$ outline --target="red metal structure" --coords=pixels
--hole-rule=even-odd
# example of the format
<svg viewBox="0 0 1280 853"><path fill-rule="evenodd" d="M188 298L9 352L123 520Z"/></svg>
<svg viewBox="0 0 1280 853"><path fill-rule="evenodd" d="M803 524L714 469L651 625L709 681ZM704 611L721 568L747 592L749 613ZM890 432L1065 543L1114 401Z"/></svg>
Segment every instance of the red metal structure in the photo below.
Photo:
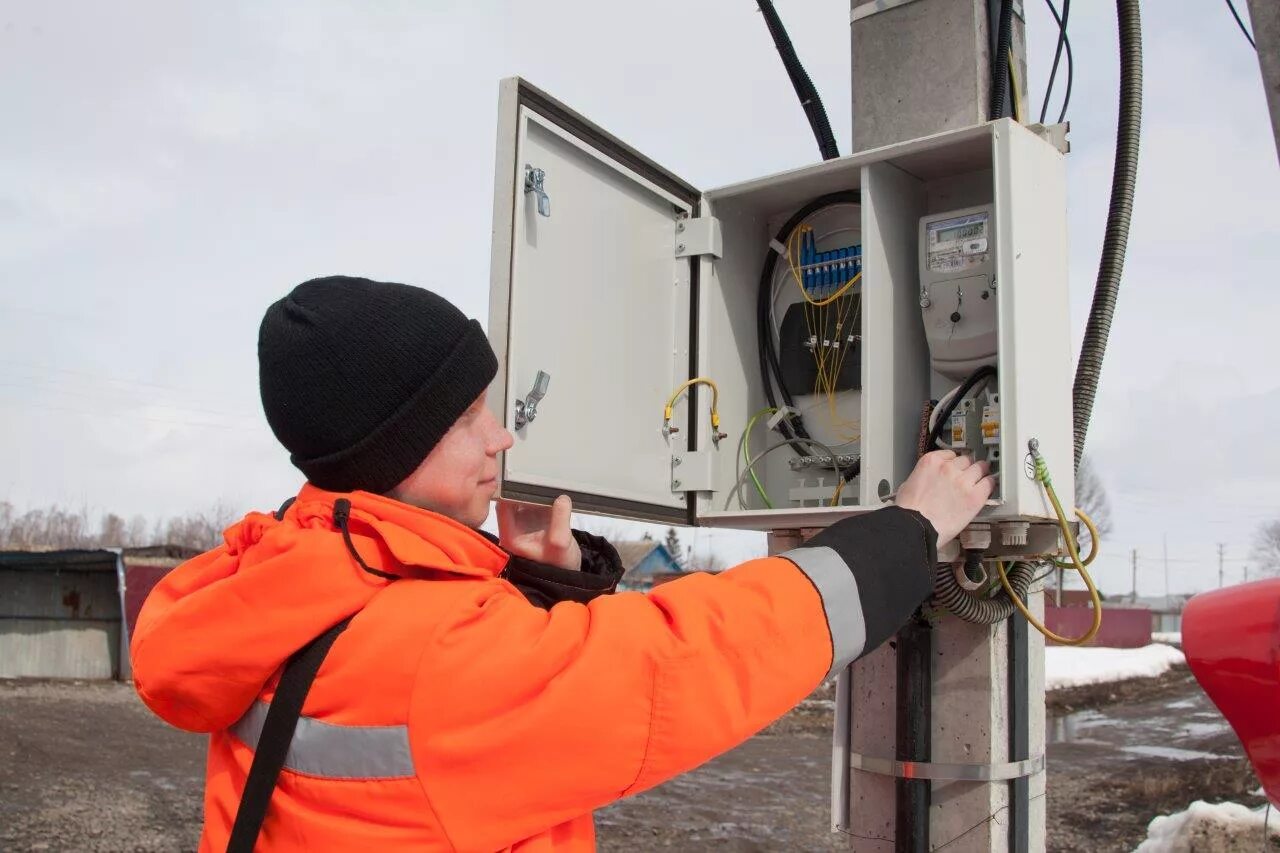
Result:
<svg viewBox="0 0 1280 853"><path fill-rule="evenodd" d="M1102 625L1097 635L1088 645L1115 648L1140 648L1152 642L1152 619L1150 610L1145 608L1121 607L1105 605ZM1088 630L1093 620L1092 608L1086 605L1058 607L1046 602L1044 623L1053 631L1065 637L1080 637Z"/></svg>
<svg viewBox="0 0 1280 853"><path fill-rule="evenodd" d="M1280 578L1275 578L1196 595L1187 603L1182 622L1183 647L1190 667L1197 680L1237 733L1270 801L1280 804Z"/></svg>

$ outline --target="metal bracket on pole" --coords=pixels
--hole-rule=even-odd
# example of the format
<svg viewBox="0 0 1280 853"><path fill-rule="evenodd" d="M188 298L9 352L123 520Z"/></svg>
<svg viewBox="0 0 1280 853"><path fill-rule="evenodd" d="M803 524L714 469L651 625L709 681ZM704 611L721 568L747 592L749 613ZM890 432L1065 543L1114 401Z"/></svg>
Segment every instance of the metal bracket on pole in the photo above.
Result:
<svg viewBox="0 0 1280 853"><path fill-rule="evenodd" d="M1026 126L1031 131L1059 150L1064 155L1070 153L1071 147L1067 137L1070 131L1070 121L1056 124L1044 125L1039 123Z"/></svg>
<svg viewBox="0 0 1280 853"><path fill-rule="evenodd" d="M998 782L1036 775L1045 769L1046 762L1044 754L1028 760L990 764L972 764L929 762L913 762L873 757L854 752L850 756L850 766L854 769L897 778L920 780L947 781Z"/></svg>

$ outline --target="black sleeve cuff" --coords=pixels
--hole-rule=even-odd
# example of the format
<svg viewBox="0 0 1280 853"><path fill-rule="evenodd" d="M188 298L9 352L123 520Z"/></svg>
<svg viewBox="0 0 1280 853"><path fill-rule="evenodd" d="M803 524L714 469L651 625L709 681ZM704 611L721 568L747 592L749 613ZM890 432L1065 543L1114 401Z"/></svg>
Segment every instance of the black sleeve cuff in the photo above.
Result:
<svg viewBox="0 0 1280 853"><path fill-rule="evenodd" d="M602 537L579 530L573 530L572 533L580 548L582 555L581 572L588 574L612 579L612 585L616 585L621 578L624 572L620 557L616 549Z"/></svg>
<svg viewBox="0 0 1280 853"><path fill-rule="evenodd" d="M588 602L598 596L613 593L623 573L620 557L615 549L603 538L574 529L573 533L582 553L582 566L580 572L544 564L512 554L502 576L518 588L531 604L547 609L562 601Z"/></svg>
<svg viewBox="0 0 1280 853"><path fill-rule="evenodd" d="M840 520L808 540L802 547L828 547L836 552L854 575L866 629L864 655L898 631L932 592L934 572L937 560L937 534L931 523L920 513L899 507L886 508Z"/></svg>

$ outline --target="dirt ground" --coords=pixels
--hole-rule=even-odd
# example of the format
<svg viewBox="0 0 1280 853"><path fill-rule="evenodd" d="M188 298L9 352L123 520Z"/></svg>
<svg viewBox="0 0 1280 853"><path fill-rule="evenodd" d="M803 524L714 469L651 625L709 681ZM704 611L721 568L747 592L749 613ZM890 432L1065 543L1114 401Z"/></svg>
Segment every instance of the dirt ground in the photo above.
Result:
<svg viewBox="0 0 1280 853"><path fill-rule="evenodd" d="M194 849L200 826L204 739L173 730L151 717L126 684L0 682L0 850L165 851ZM1250 805L1262 802L1249 794L1259 787L1234 738L1183 669L1157 680L1061 693L1051 699L1048 812L1050 851L1128 851L1143 839L1152 816L1185 808L1193 799L1235 799ZM597 820L602 851L652 849L755 851L856 849L856 840L828 832L831 701L820 694L743 746L666 785L601 811Z"/></svg>

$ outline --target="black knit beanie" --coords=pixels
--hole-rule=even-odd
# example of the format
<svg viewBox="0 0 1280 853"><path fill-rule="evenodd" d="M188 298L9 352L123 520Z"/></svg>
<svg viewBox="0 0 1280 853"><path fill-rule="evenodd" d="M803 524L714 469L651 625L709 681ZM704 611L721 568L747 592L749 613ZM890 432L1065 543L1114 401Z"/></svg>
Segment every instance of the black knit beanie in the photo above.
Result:
<svg viewBox="0 0 1280 853"><path fill-rule="evenodd" d="M439 295L418 287L335 275L305 282L267 309L260 328L258 346L261 397L268 422L279 441L290 451L292 463L315 485L326 490L386 493L412 473L459 417L477 399L495 377L498 363L481 326Z"/></svg>

